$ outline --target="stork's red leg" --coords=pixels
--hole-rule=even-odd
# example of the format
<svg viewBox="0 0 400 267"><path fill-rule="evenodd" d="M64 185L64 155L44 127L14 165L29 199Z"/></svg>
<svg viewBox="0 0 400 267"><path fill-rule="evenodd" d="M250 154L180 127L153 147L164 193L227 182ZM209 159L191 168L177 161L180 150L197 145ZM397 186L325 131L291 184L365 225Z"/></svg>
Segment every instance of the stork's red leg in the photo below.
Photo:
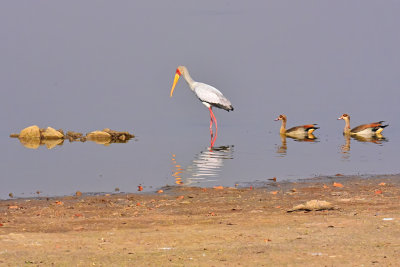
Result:
<svg viewBox="0 0 400 267"><path fill-rule="evenodd" d="M213 112L211 112L213 117L213 120L215 124L216 130L216 135L217 133L217 127L218 129L217 125L217 121L215 115L214 116Z"/></svg>
<svg viewBox="0 0 400 267"><path fill-rule="evenodd" d="M216 140L217 136L217 121L214 114L213 113L211 107L209 109L210 111L211 121L214 121L216 127L215 132L215 136L213 136L212 129L212 125L210 125L211 141L211 146L212 148Z"/></svg>
<svg viewBox="0 0 400 267"><path fill-rule="evenodd" d="M212 134L212 122L213 124L211 113L210 114L210 131Z"/></svg>
<svg viewBox="0 0 400 267"><path fill-rule="evenodd" d="M210 148L212 152L212 149L216 140L216 135L214 138L211 134L211 141Z"/></svg>
<svg viewBox="0 0 400 267"><path fill-rule="evenodd" d="M212 127L213 121L213 114L212 109L213 108L209 107L210 115L210 134L213 135Z"/></svg>

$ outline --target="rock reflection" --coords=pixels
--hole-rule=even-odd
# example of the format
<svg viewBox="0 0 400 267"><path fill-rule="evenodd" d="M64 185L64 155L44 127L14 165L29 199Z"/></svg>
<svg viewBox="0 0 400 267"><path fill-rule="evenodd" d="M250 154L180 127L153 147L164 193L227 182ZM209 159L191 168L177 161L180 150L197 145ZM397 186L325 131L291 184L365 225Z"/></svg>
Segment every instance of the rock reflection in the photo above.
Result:
<svg viewBox="0 0 400 267"><path fill-rule="evenodd" d="M345 144L341 146L341 150L342 156L343 159L348 160L350 157L351 141L351 137L359 142L365 142L374 143L380 145L384 142L388 141L383 135L379 134L371 135L367 136L353 135L352 136L344 134Z"/></svg>
<svg viewBox="0 0 400 267"><path fill-rule="evenodd" d="M49 139L49 140L37 138L19 138L20 143L25 147L31 149L38 149L40 146L45 145L49 150L54 148L58 145L63 145L64 140L62 139Z"/></svg>
<svg viewBox="0 0 400 267"><path fill-rule="evenodd" d="M176 156L174 153L172 156L172 161L174 168L172 176L174 177L175 183L181 185L181 184L190 185L195 183L215 181L218 179L219 174L222 170L224 165L225 160L233 159L234 148L233 144L228 146L209 147L205 150L195 155L193 160L191 162L187 167L183 167L177 163Z"/></svg>
<svg viewBox="0 0 400 267"><path fill-rule="evenodd" d="M18 138L21 144L25 147L31 149L38 149L39 147L44 145L49 150L54 148L57 146L61 146L65 143L64 142L65 139L51 139L31 138ZM78 141L82 142L91 141L97 144L108 146L114 143L126 143L130 140L129 139L125 140L114 140L110 138L106 138L91 137L80 140L77 140ZM69 142L76 142L76 140L73 140Z"/></svg>
<svg viewBox="0 0 400 267"><path fill-rule="evenodd" d="M278 145L276 153L282 157L287 155L287 138L290 138L298 142L317 142L317 138L311 133L309 133L309 134L303 137L291 137L284 134L280 134L281 144L282 145Z"/></svg>

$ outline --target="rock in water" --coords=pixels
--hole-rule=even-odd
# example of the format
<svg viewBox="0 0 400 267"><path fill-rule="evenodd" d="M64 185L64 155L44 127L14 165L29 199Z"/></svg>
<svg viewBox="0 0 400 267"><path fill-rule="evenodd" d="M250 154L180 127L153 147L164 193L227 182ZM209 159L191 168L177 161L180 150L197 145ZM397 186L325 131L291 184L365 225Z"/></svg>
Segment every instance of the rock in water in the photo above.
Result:
<svg viewBox="0 0 400 267"><path fill-rule="evenodd" d="M22 139L39 139L41 138L40 131L39 127L36 125L32 125L34 126L30 126L20 131L19 138Z"/></svg>
<svg viewBox="0 0 400 267"><path fill-rule="evenodd" d="M103 144L108 143L111 141L111 136L109 133L102 131L94 131L92 132L91 132L86 135L87 139L87 140L94 141L97 143Z"/></svg>
<svg viewBox="0 0 400 267"><path fill-rule="evenodd" d="M104 131L102 132L106 132L111 135L112 142L117 143L124 143L128 141L130 139L134 137L134 135L129 133L130 132L119 131L115 131L108 128L106 128L102 130Z"/></svg>
<svg viewBox="0 0 400 267"><path fill-rule="evenodd" d="M60 132L51 127L47 127L47 129L46 130L42 132L42 137L45 139L63 139L64 137L64 135Z"/></svg>

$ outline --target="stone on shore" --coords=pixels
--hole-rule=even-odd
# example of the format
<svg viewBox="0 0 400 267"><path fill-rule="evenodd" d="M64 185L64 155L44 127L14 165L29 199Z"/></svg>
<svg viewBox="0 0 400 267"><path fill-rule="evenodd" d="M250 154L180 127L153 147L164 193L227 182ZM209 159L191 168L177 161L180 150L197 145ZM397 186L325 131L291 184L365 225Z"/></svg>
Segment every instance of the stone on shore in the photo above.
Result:
<svg viewBox="0 0 400 267"><path fill-rule="evenodd" d="M295 206L291 209L287 210L287 212L302 211L312 211L329 210L334 209L334 207L330 202L319 200L309 200L311 201L307 201L306 203Z"/></svg>

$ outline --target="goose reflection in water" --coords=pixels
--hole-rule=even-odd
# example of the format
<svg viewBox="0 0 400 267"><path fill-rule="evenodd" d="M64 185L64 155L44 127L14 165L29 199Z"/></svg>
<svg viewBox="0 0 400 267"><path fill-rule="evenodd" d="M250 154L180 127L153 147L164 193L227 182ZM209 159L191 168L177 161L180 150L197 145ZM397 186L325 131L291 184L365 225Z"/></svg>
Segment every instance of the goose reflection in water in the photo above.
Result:
<svg viewBox="0 0 400 267"><path fill-rule="evenodd" d="M376 134L367 136L355 135L349 136L351 135L345 134L344 133L345 144L341 146L341 151L343 160L344 159L349 159L350 155L350 152L351 138L357 140L358 142L369 143L374 143L380 145L384 144L382 143L389 141L381 134Z"/></svg>
<svg viewBox="0 0 400 267"><path fill-rule="evenodd" d="M181 184L190 185L196 183L205 182L209 182L218 180L219 174L223 169L224 163L226 160L233 159L234 148L233 144L228 146L209 147L203 151L195 155L194 158L188 166L184 167L177 163L176 156L174 153L172 156L172 161L174 168L172 176L174 177L175 183L181 185Z"/></svg>
<svg viewBox="0 0 400 267"><path fill-rule="evenodd" d="M307 135L300 137L294 137L288 136L284 134L280 134L281 144L282 145L278 145L278 147L276 153L281 156L286 156L287 152L287 138L293 139L294 141L301 142L318 142L318 140L312 133L308 133Z"/></svg>

